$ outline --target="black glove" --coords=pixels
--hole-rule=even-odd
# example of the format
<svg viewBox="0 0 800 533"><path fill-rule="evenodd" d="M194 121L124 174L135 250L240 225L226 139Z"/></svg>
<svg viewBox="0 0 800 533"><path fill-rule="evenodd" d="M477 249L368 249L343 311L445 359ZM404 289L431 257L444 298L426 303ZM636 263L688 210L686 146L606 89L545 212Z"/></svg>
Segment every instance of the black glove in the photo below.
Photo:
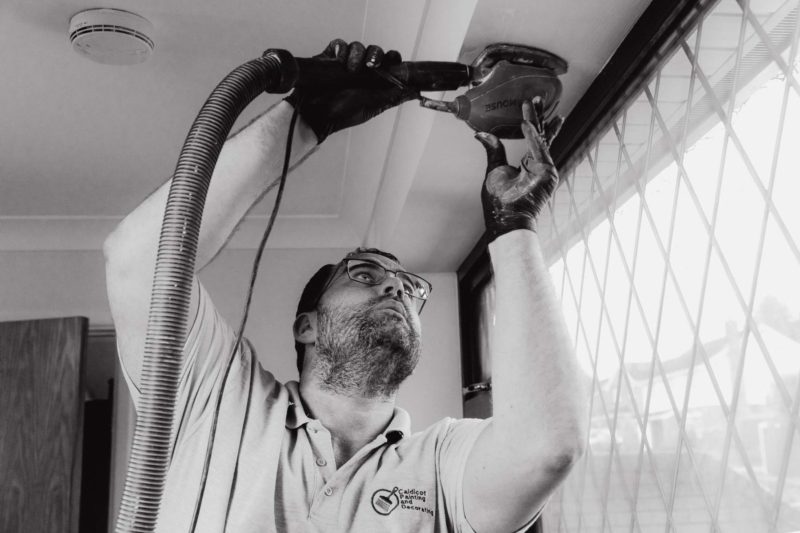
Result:
<svg viewBox="0 0 800 533"><path fill-rule="evenodd" d="M521 169L508 165L505 149L499 139L490 133L480 132L474 136L482 143L487 153L487 169L481 197L487 231L490 243L501 235L517 229L536 231L536 217L549 199L558 184L558 173L547 149L563 123L563 119L558 116L544 123L542 99L536 96L531 102L525 101L522 105L523 120L521 128L528 145L528 151L521 161Z"/></svg>
<svg viewBox="0 0 800 533"><path fill-rule="evenodd" d="M348 89L308 89L296 90L284 99L297 109L301 118L315 133L320 144L331 133L366 122L384 111L409 100L419 97L418 91L408 88L400 88L387 81L385 89L352 88ZM357 41L347 44L343 39L334 39L317 58L340 63L345 71L355 73L368 69L376 69L400 63L402 57L394 50L385 53L380 47L373 45L365 48L363 44Z"/></svg>

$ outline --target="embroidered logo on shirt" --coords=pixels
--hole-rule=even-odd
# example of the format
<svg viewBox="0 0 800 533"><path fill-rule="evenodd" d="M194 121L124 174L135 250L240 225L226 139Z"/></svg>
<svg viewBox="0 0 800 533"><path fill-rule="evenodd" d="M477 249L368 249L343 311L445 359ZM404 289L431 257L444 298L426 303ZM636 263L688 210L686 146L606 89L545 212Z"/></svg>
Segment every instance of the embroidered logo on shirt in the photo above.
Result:
<svg viewBox="0 0 800 533"><path fill-rule="evenodd" d="M384 516L388 515L398 508L405 510L418 511L434 516L433 510L423 506L426 502L427 498L427 491L416 489L406 489L395 486L393 489L380 489L374 492L371 499L373 509L379 514Z"/></svg>
<svg viewBox="0 0 800 533"><path fill-rule="evenodd" d="M388 515L398 507L400 503L400 500L397 494L399 487L394 487L391 491L384 489L380 489L375 492L372 497L372 505L374 510L379 514L384 515Z"/></svg>

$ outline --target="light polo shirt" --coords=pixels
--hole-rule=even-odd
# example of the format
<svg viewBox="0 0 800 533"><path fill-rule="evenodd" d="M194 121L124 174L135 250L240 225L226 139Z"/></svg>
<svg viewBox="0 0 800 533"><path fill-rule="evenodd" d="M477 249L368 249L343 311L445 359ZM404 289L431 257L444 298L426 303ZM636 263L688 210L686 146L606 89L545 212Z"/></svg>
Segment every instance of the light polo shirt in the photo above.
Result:
<svg viewBox="0 0 800 533"><path fill-rule="evenodd" d="M176 402L177 434L156 530L165 533L189 533L196 506L201 497L201 479L208 446L212 443L210 464L197 520L197 532L265 533L270 532L472 532L464 513L461 485L470 448L489 421L444 419L421 432L411 435L409 415L398 407L387 429L353 456L347 463L336 469L330 434L322 425L304 412L296 382L282 384L261 367L249 343L235 355L225 378L235 331L221 318L204 288L200 288L197 317L187 336L184 365ZM216 431L212 433L213 413L219 409ZM201 368L196 362L198 353L207 354ZM217 397L224 382L224 391L217 407ZM139 395L128 379L136 402Z"/></svg>

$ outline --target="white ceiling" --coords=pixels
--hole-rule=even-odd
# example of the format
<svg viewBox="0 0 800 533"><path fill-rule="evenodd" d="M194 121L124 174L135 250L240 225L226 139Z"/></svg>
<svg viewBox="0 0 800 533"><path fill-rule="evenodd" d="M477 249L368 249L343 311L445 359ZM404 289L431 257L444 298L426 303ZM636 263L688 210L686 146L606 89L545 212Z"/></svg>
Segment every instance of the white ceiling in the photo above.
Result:
<svg viewBox="0 0 800 533"><path fill-rule="evenodd" d="M0 250L99 250L104 237L124 215L171 174L188 128L211 90L230 70L270 48L286 48L299 58L316 54L335 36L399 50L407 60L471 61L488 43L516 42L550 50L569 61L559 113L570 111L649 2L645 0L538 0L418 0L260 1L214 2L209 0L125 1L42 0L5 2L0 7L0 107L3 119L0 131ZM479 193L485 156L468 126L454 118L407 103L360 127L330 136L318 153L292 174L270 248L351 248L365 243L397 252L409 268L427 272L455 270L482 233ZM73 53L66 34L71 15L93 7L109 7L136 12L154 23L155 53L146 63L125 67L100 65ZM270 197L250 215L229 246L254 248L272 202ZM242 124L280 97L263 94L239 117ZM509 142L510 156L519 156L523 146Z"/></svg>

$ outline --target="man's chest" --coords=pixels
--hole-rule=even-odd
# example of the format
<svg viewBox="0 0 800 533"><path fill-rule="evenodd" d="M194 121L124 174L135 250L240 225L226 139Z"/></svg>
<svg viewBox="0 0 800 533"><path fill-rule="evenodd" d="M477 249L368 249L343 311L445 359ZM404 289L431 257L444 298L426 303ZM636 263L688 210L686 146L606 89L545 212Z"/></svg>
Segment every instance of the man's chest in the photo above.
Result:
<svg viewBox="0 0 800 533"><path fill-rule="evenodd" d="M276 523L287 531L305 531L310 526L319 531L437 531L436 522L444 518L433 452L406 445L366 446L337 470L329 439L309 431L307 440L302 437L283 450L275 483Z"/></svg>

